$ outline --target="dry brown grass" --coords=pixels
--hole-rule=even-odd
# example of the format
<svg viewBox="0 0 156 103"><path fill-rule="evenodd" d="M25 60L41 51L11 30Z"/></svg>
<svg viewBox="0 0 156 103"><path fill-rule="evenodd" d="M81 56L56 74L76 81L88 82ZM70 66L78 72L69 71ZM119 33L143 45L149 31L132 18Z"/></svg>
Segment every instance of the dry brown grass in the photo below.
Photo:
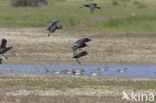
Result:
<svg viewBox="0 0 156 103"><path fill-rule="evenodd" d="M80 38L84 37L88 37L92 39L92 40L89 44L88 42L89 47L85 48L89 53L89 55L85 57L82 58L82 62L101 63L111 63L132 64L155 64L156 60L156 47L155 42L156 40L155 35L143 35L137 36L134 34L127 33L127 34L116 35L98 34L94 33L90 34L70 34L64 31L58 31L53 34L49 37L47 36L48 32L47 32L45 27L2 27L0 28L1 34L0 33L1 39L4 38L8 39L8 46L12 46L15 48L14 49L7 53L9 60L4 62L5 63L14 63L19 64L23 63L26 64L26 63L30 64L35 63L39 64L50 63L76 63L74 59L72 59L72 52L71 48L75 41Z"/></svg>
<svg viewBox="0 0 156 103"><path fill-rule="evenodd" d="M32 75L0 75L0 103L130 103L130 102L122 100L121 99L122 95L122 91L130 92L132 90L136 92L151 93L156 92L155 87L156 80L150 79L131 79L125 78L103 77L98 77L68 76L58 76ZM143 102L141 103L145 103L147 102ZM153 103L155 102L151 102L149 103Z"/></svg>

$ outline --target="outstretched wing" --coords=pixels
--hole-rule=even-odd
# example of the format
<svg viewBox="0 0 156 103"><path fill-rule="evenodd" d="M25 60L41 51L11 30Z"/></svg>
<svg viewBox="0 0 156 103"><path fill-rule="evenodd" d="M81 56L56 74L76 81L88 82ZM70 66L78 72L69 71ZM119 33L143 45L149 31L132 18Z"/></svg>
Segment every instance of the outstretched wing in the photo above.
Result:
<svg viewBox="0 0 156 103"><path fill-rule="evenodd" d="M89 7L89 4L83 4L84 7Z"/></svg>
<svg viewBox="0 0 156 103"><path fill-rule="evenodd" d="M48 30L53 29L56 25L57 27L57 23L59 23L59 21L56 21L52 22L52 24L45 30Z"/></svg>
<svg viewBox="0 0 156 103"><path fill-rule="evenodd" d="M0 48L6 48L7 40L6 39L2 39L1 46Z"/></svg>

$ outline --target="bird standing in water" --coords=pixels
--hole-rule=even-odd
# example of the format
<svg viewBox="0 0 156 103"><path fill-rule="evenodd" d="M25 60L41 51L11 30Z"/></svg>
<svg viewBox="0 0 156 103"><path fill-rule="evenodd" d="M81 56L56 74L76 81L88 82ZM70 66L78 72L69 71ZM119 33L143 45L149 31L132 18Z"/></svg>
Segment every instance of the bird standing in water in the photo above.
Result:
<svg viewBox="0 0 156 103"><path fill-rule="evenodd" d="M6 59L8 59L5 55L4 57L4 53L5 53L9 50L13 48L14 47L6 47L7 41L6 39L2 39L0 49L0 55Z"/></svg>
<svg viewBox="0 0 156 103"><path fill-rule="evenodd" d="M98 7L96 3L90 3L88 4L83 4L83 7L79 7L81 8L86 7L90 8L90 12L93 13L95 9L97 9L101 10L101 7Z"/></svg>
<svg viewBox="0 0 156 103"><path fill-rule="evenodd" d="M48 36L50 36L50 33L52 33L56 31L56 29L62 29L62 26L60 26L56 25L60 22L59 21L56 21L52 22L52 23L46 30L50 31L49 32Z"/></svg>

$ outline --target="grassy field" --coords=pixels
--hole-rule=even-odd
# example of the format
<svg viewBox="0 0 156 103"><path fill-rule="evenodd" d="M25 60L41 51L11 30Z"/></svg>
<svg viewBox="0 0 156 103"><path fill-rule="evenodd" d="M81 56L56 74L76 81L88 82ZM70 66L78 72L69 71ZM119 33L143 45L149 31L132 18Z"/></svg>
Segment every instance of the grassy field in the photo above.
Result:
<svg viewBox="0 0 156 103"><path fill-rule="evenodd" d="M53 102L58 103L107 103L125 103L123 102L130 103L128 102L129 101L121 100L122 95L122 91L130 92L132 90L136 92L144 92L142 93L156 92L155 89L156 81L151 79L133 79L123 78L101 77L91 77L63 76L55 76L27 75L23 76L17 75L1 75L0 78L0 86L1 90L0 95L0 103L26 103L30 102L37 103L42 103L44 102L49 103ZM149 103L153 103L155 102L151 102Z"/></svg>
<svg viewBox="0 0 156 103"><path fill-rule="evenodd" d="M64 28L63 32L82 33L98 33L102 35L103 34L123 34L129 32L137 34L152 34L156 32L156 14L154 13L156 10L155 5L156 7L156 1L154 0L116 0L118 1L118 5L113 5L113 4L112 0L56 0L49 0L49 6L44 8L38 7L39 8L31 7L12 7L10 4L10 0L1 0L0 3L0 25L3 26L11 26L9 25L16 26L47 26L54 20L59 20L61 25L62 24ZM82 4L86 3L90 3L91 2L95 2L99 4L102 8L102 10L97 10L92 14L91 15L89 9L85 8L81 9L79 8ZM135 16L131 15L135 12ZM140 3L135 3L136 1Z"/></svg>
<svg viewBox="0 0 156 103"><path fill-rule="evenodd" d="M92 39L92 41L88 43L89 47L85 48L90 54L82 58L82 63L99 63L110 64L114 63L121 64L156 64L156 16L155 12L156 0L117 0L119 5L113 5L112 0L49 0L49 6L44 8L40 7L12 7L10 4L10 0L0 0L0 39L5 38L8 40L7 46L13 46L14 48L6 54L8 60L2 62L5 64L43 64L66 63L76 63L74 59L72 59L73 54L71 48L76 40L84 37L88 37ZM123 89L128 92L132 90L136 92L142 92L147 93L152 92L156 92L156 83L155 79L138 79L103 77L64 76L26 75L6 75L0 74L0 103L73 103L130 103L121 99ZM61 25L63 25L63 30L58 30L50 37L47 36L49 32L45 30L53 20L59 20ZM85 8L81 9L79 8L83 3L97 2L102 8L102 10L97 10L91 15L89 9Z"/></svg>
<svg viewBox="0 0 156 103"><path fill-rule="evenodd" d="M8 44L14 47L13 51L8 52L9 60L3 63L14 63L18 64L33 63L65 63L69 62L73 63L74 61L72 58L72 52L71 48L76 40L84 37L88 37L93 40L89 44L88 43L89 47L85 49L89 52L89 56L82 60L83 62L102 63L109 63L132 64L155 64L156 60L155 34L156 32L156 14L154 13L156 10L156 0L118 0L118 5L113 5L112 0L56 0L49 0L49 7L12 7L9 0L1 0L0 3L0 34L1 38L5 38L8 39ZM48 31L44 30L50 25L50 23L55 20L59 20L61 25L63 25L63 30L59 30L54 33L50 38L47 37ZM97 10L91 15L89 9L85 8L80 9L80 6L85 3L89 3L92 2L96 2L101 6L102 10Z"/></svg>

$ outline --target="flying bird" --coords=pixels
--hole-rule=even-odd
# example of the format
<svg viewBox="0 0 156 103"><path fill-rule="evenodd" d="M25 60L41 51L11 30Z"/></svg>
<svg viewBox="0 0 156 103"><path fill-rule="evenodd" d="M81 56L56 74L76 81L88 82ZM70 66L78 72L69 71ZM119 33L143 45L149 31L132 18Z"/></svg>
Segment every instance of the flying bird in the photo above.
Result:
<svg viewBox="0 0 156 103"><path fill-rule="evenodd" d="M73 56L73 58L76 58L76 63L77 61L80 65L82 63L78 61L80 60L79 59L80 57L88 55L88 52L84 51L81 52Z"/></svg>
<svg viewBox="0 0 156 103"><path fill-rule="evenodd" d="M88 38L87 38L83 38L78 40L74 43L79 43L88 42L92 40Z"/></svg>
<svg viewBox="0 0 156 103"><path fill-rule="evenodd" d="M60 22L59 21L56 21L52 22L52 23L46 30L50 31L49 32L48 36L50 36L50 33L52 33L56 31L56 29L62 29L62 26L60 26L56 25Z"/></svg>
<svg viewBox="0 0 156 103"><path fill-rule="evenodd" d="M72 49L74 53L75 56L75 51L78 49L85 48L83 47L89 46L83 42L82 42L78 44L73 46Z"/></svg>
<svg viewBox="0 0 156 103"><path fill-rule="evenodd" d="M86 7L90 8L90 12L93 13L95 9L97 9L101 10L101 7L98 7L96 3L90 3L88 4L83 4L83 7L79 7L81 8Z"/></svg>
<svg viewBox="0 0 156 103"><path fill-rule="evenodd" d="M0 49L0 55L4 57L6 59L8 58L4 56L4 53L8 52L7 51L12 49L14 47L6 47L7 41L6 39L2 39Z"/></svg>

